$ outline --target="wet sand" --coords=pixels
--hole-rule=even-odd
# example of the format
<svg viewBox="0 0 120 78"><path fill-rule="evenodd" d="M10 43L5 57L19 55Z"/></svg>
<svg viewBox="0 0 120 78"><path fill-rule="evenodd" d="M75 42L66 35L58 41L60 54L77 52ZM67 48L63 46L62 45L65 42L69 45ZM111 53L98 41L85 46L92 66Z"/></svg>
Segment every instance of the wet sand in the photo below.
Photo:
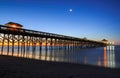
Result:
<svg viewBox="0 0 120 78"><path fill-rule="evenodd" d="M1 56L0 54L0 78L120 78L120 69L116 69L100 67L88 65L75 64L67 63L50 62L47 62L38 60L22 58L7 56Z"/></svg>

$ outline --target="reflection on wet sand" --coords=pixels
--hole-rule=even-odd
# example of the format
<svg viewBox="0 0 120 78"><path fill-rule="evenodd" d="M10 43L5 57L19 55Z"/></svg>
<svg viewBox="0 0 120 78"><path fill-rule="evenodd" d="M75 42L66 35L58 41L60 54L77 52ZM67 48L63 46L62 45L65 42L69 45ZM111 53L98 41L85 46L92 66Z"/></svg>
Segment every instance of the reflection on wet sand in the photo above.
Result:
<svg viewBox="0 0 120 78"><path fill-rule="evenodd" d="M87 57L85 55L84 60L84 64L87 64Z"/></svg>
<svg viewBox="0 0 120 78"><path fill-rule="evenodd" d="M101 59L102 58L98 57L98 66L101 66Z"/></svg>

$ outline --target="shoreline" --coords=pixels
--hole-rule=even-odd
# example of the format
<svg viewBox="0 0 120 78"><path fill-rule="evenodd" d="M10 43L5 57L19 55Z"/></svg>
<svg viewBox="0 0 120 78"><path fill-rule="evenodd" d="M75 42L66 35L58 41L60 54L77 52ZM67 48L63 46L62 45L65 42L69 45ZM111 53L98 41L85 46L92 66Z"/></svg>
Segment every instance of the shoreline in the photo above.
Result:
<svg viewBox="0 0 120 78"><path fill-rule="evenodd" d="M44 61L32 59L18 57L14 57L10 56L0 55L0 78L120 78L120 68L108 68L95 66L89 65L78 64L66 63L58 62Z"/></svg>

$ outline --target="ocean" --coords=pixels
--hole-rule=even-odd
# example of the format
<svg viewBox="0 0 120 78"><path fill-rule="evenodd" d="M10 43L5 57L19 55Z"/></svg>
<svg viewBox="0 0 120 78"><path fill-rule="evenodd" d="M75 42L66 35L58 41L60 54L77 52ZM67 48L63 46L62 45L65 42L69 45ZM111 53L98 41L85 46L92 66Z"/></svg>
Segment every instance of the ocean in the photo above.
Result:
<svg viewBox="0 0 120 78"><path fill-rule="evenodd" d="M32 47L29 47L29 50L26 46L24 52L22 47L20 47L20 50L18 54L18 47L16 46L15 45L14 50L13 56L21 57L26 58L34 59L39 60L54 61L59 62L76 63L81 64L91 65L100 66L112 68L120 68L120 46L110 46L95 48L84 48L68 49L61 49L56 47L55 46L53 50L52 48L51 50L50 45L46 51L45 46L44 48L43 46L41 51L39 51L39 46L35 47L33 52ZM7 51L7 46L4 46L3 53L3 55L7 55L12 56L12 46L9 47L9 54ZM1 48L0 46L0 50L1 52Z"/></svg>

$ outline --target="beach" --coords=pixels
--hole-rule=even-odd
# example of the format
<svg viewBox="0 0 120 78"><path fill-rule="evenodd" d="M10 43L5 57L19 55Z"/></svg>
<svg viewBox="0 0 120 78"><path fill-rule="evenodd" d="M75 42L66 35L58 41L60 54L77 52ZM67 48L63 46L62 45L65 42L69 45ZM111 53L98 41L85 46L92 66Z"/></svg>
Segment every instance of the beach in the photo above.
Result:
<svg viewBox="0 0 120 78"><path fill-rule="evenodd" d="M43 61L31 59L17 57L7 56L0 55L0 78L120 78L120 69L116 68L107 68L95 66L88 65L76 64L67 63L55 62Z"/></svg>

